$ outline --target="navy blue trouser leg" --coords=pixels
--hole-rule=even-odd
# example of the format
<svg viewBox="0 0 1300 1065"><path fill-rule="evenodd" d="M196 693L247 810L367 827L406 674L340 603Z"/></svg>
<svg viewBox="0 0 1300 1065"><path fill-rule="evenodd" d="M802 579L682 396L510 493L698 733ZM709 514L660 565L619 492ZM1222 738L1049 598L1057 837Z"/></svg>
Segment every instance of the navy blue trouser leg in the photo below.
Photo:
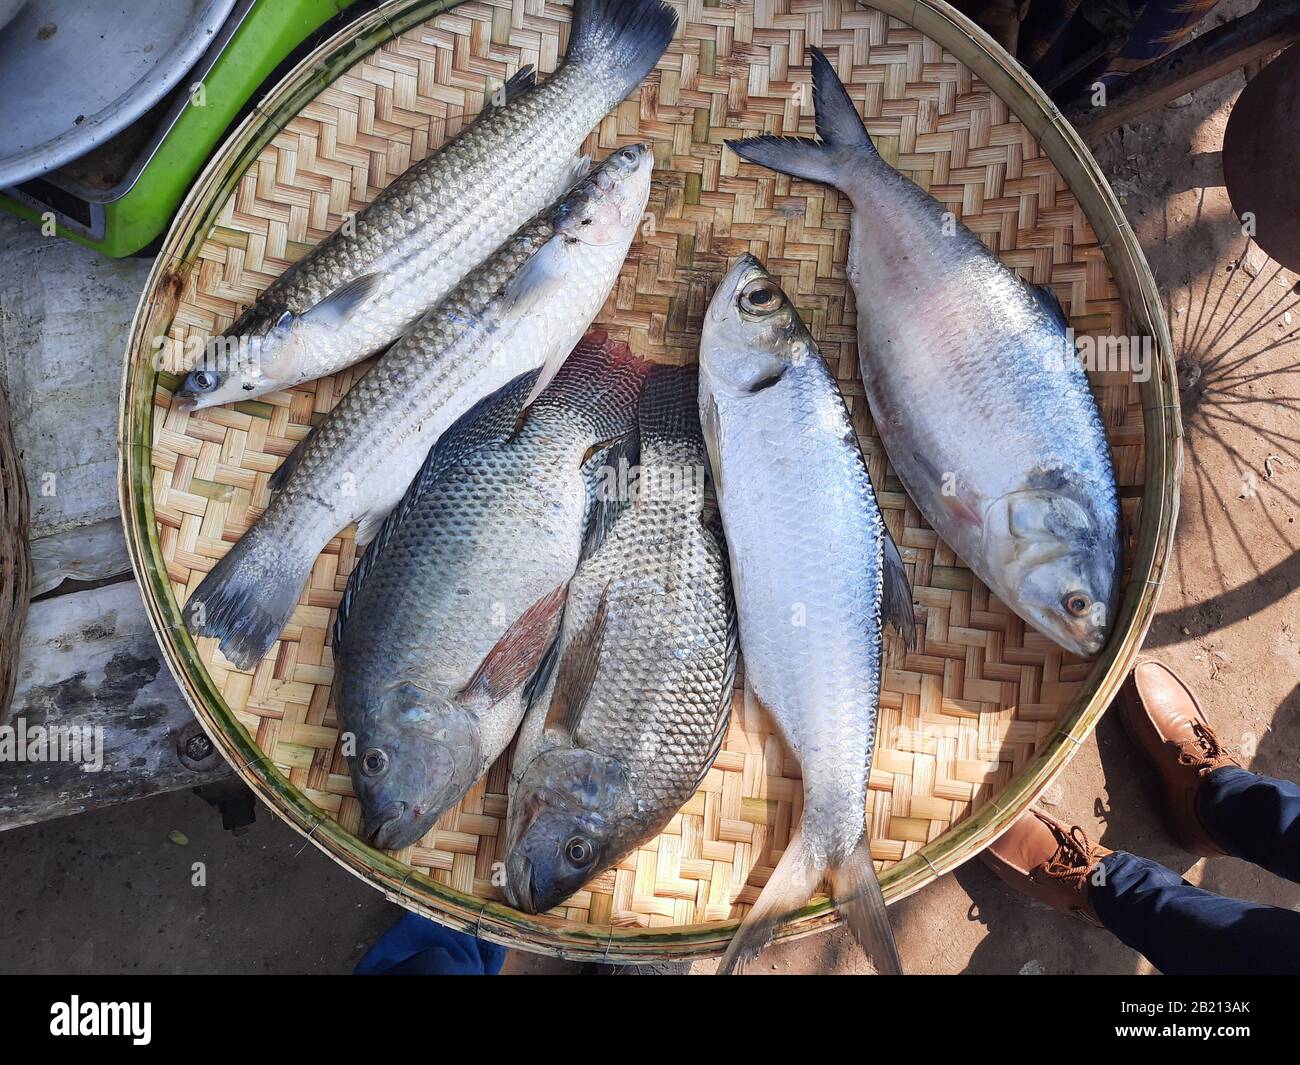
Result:
<svg viewBox="0 0 1300 1065"><path fill-rule="evenodd" d="M1300 883L1300 785L1255 774L1236 767L1225 767L1208 774L1197 793L1197 811L1201 822L1210 835L1225 851L1293 882Z"/></svg>
<svg viewBox="0 0 1300 1065"><path fill-rule="evenodd" d="M355 975L495 975L499 973L507 952L505 948L447 928L411 913L406 913L366 953L354 970Z"/></svg>
<svg viewBox="0 0 1300 1065"><path fill-rule="evenodd" d="M1127 945L1141 953L1164 974L1300 974L1300 912L1225 898L1192 886L1174 872L1150 860L1120 851L1103 859L1104 884L1090 883L1089 896L1103 924ZM1198 813L1205 828L1227 852L1300 883L1300 787L1230 766L1209 774L1197 795Z"/></svg>

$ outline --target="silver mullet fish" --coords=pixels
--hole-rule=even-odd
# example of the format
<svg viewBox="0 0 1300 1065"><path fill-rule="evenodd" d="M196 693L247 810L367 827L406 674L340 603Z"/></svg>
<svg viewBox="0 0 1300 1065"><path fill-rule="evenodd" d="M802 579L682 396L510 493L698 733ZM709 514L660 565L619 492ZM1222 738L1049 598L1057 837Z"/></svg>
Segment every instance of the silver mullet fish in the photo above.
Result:
<svg viewBox="0 0 1300 1065"><path fill-rule="evenodd" d="M648 144L619 149L559 203L521 229L377 362L274 474L269 507L194 590L184 609L187 626L193 634L217 637L228 661L248 670L267 652L291 615L320 552L339 531L357 521L357 541L366 543L403 494L439 436L477 401L523 373L543 366L535 391L544 386L587 329L610 293L641 221L649 193L654 157Z"/></svg>
<svg viewBox="0 0 1300 1065"><path fill-rule="evenodd" d="M456 138L400 176L347 225L326 239L277 279L222 337L213 340L176 395L189 410L246 400L339 371L386 347L443 297L521 225L559 197L583 175L586 160L574 158L589 131L652 70L674 35L677 15L659 0L575 0L570 44L563 64L539 86L529 66L506 83L501 106L492 106Z"/></svg>

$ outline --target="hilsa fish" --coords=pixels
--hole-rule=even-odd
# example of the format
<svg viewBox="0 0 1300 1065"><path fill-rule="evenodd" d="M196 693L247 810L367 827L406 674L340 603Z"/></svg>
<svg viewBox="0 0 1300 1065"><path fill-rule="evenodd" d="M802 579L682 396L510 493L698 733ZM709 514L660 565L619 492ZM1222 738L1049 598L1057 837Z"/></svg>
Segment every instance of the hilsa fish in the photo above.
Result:
<svg viewBox="0 0 1300 1065"><path fill-rule="evenodd" d="M571 581L559 645L520 730L511 770L505 858L507 893L515 906L530 913L549 910L661 831L695 791L721 748L729 719L737 656L736 624L720 527L705 490L704 448L696 410L696 376L693 368L658 366L650 375L641 399L636 437L611 449L602 489L581 564Z"/></svg>
<svg viewBox="0 0 1300 1065"><path fill-rule="evenodd" d="M1095 655L1105 645L1118 605L1122 539L1116 482L1102 419L1068 332L1068 321L1052 290L1023 282L941 204L886 163L874 148L855 106L825 55L812 49L818 141L770 136L727 142L743 158L797 177L833 185L849 196L853 209L848 275L856 296L861 374L875 423L892 465L928 523L994 593L1029 624L1077 656Z"/></svg>
<svg viewBox="0 0 1300 1065"><path fill-rule="evenodd" d="M280 276L222 337L214 339L175 396L190 410L246 400L336 372L386 348L523 224L583 178L587 161L575 156L592 127L640 83L662 56L676 30L676 14L659 0L575 0L569 47L562 65L539 86L529 66L505 83L499 105L489 107L456 138L400 176L361 212Z"/></svg>
<svg viewBox="0 0 1300 1065"><path fill-rule="evenodd" d="M554 641L580 551L605 452L635 431L637 401L649 366L601 332L585 337L533 405L524 407L539 374L529 372L471 409L436 443L421 471L350 578L335 625L335 695L343 728L354 735L353 786L362 808L365 838L379 848L397 850L419 841L447 808L454 807L511 741L527 706L527 682Z"/></svg>
<svg viewBox="0 0 1300 1065"><path fill-rule="evenodd" d="M865 833L866 793L878 718L884 626L888 619L912 645L915 638L911 594L901 557L886 529L843 398L797 312L761 264L747 254L729 271L706 311L700 350L700 414L730 556L748 700L765 708L800 765L803 781L803 817L766 885L734 936L719 971L728 973L761 950L829 875L834 902L880 972L902 971Z"/></svg>
<svg viewBox="0 0 1300 1065"><path fill-rule="evenodd" d="M251 669L273 644L294 609L319 554L336 534L355 521L358 543L367 543L402 496L439 436L478 400L525 372L543 367L533 391L542 389L587 330L612 289L639 225L648 199L654 159L649 144L618 149L559 203L522 228L379 360L272 476L270 506L191 593L184 611L187 628L195 635L218 637L223 655L239 669Z"/></svg>

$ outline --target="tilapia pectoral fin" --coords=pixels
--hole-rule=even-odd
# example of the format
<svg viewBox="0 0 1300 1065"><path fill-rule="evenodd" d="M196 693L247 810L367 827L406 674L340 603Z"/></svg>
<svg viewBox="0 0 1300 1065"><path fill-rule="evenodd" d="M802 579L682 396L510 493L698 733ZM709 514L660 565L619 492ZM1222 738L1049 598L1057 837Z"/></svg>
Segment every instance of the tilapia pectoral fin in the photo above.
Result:
<svg viewBox="0 0 1300 1065"><path fill-rule="evenodd" d="M900 551L886 527L883 537L883 588L882 611L885 618L894 627L910 650L916 650L917 640L912 592Z"/></svg>
<svg viewBox="0 0 1300 1065"><path fill-rule="evenodd" d="M456 697L456 702L475 710L482 710L490 707L528 681L542 661L556 634L567 597L568 587L567 583L541 598L512 623L484 659L465 687Z"/></svg>
<svg viewBox="0 0 1300 1065"><path fill-rule="evenodd" d="M572 738L576 738L577 730L598 670L608 613L608 589L607 585L592 616L569 642L558 662L555 686L544 727L558 729Z"/></svg>
<svg viewBox="0 0 1300 1065"><path fill-rule="evenodd" d="M871 855L869 839L864 832L852 855L841 865L831 870L833 897L854 937L868 954L879 975L902 975L902 965Z"/></svg>
<svg viewBox="0 0 1300 1065"><path fill-rule="evenodd" d="M303 320L328 328L338 327L361 306L372 295L383 279L383 274L375 272L359 276L335 290L301 316Z"/></svg>
<svg viewBox="0 0 1300 1065"><path fill-rule="evenodd" d="M779 928L810 900L825 871L816 866L805 844L803 835L800 830L792 837L774 871L753 906L743 919L732 939L717 971L718 975L728 975L740 970L768 945Z"/></svg>
<svg viewBox="0 0 1300 1065"><path fill-rule="evenodd" d="M210 571L187 602L183 611L186 626L193 635L218 637L223 655L240 670L251 670L275 642L290 617L306 583L319 549L297 546L263 533L255 524Z"/></svg>
<svg viewBox="0 0 1300 1065"><path fill-rule="evenodd" d="M592 492L596 497L591 504L580 558L585 561L597 553L623 513L633 504L632 492ZM624 436L602 448L584 464L588 482L594 484L603 470L632 470L640 464L640 435L635 427Z"/></svg>

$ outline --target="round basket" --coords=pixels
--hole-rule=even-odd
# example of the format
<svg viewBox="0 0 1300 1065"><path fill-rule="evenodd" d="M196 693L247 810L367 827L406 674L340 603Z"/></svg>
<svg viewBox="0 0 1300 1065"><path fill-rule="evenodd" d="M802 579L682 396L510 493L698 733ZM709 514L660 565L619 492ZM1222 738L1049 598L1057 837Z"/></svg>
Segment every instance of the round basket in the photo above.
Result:
<svg viewBox="0 0 1300 1065"><path fill-rule="evenodd" d="M981 32L942 2L899 0L801 2L673 2L683 23L655 74L595 130L586 149L597 158L638 139L654 142L658 166L650 208L656 224L636 244L599 324L649 358L693 361L701 315L727 264L746 250L765 260L797 303L850 402L881 502L912 574L923 638L915 654L889 639L868 823L887 899L900 898L968 859L1002 832L1066 764L1113 697L1147 630L1169 553L1181 457L1174 371L1156 290L1136 242L1095 163L1040 90ZM570 7L549 0L391 1L323 45L268 95L206 168L175 221L146 289L129 338L121 412L121 497L132 558L159 641L183 691L218 747L267 805L342 865L406 907L502 943L577 959L660 960L718 953L765 881L801 812L799 770L764 717L746 714L741 698L716 766L666 831L548 915L528 916L505 906L498 886L508 774L501 762L419 844L395 855L372 850L353 834L360 822L330 696L332 615L357 556L350 529L328 546L283 637L251 675L231 668L208 639L193 641L180 622L185 598L268 502L267 478L312 423L330 409L365 367L257 401L188 416L170 403L184 347L222 329L278 274L406 168L465 126L500 81L525 64L553 71L567 44ZM1093 378L1114 453L1126 527L1127 588L1115 636L1098 661L1076 660L1027 627L982 587L917 515L876 441L857 372L853 300L844 273L851 216L838 193L743 164L721 144L734 135L813 129L806 49L812 43L833 55L883 154L947 205L1025 278L1054 286L1079 334L1151 337L1156 358L1146 381L1112 369ZM820 895L782 933L800 935L835 923L834 909Z"/></svg>

